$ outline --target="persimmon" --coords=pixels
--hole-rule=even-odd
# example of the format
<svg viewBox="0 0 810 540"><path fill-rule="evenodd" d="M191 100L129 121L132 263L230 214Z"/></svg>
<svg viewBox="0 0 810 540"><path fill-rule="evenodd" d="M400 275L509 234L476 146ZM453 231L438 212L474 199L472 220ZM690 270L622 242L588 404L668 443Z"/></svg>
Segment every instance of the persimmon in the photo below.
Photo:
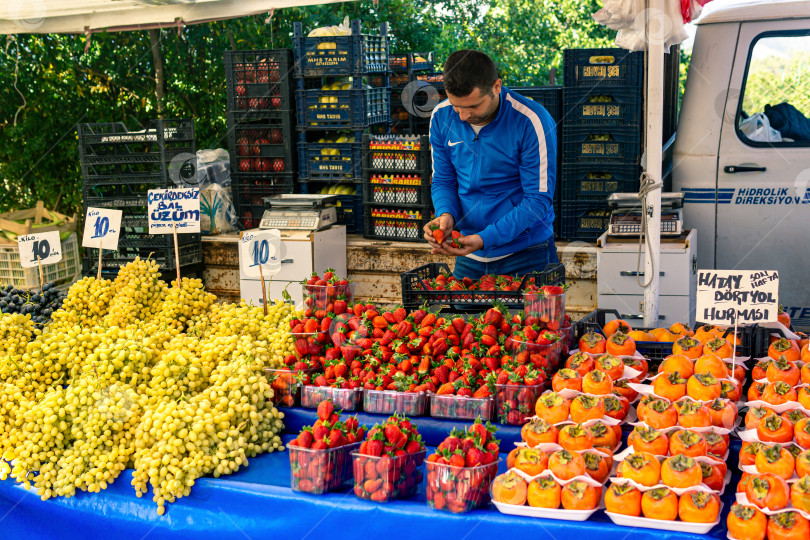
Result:
<svg viewBox="0 0 810 540"><path fill-rule="evenodd" d="M633 402L638 396L638 392L630 387L627 380L622 379L622 380L613 381L613 393L622 396L628 400L629 402Z"/></svg>
<svg viewBox="0 0 810 540"><path fill-rule="evenodd" d="M788 420L776 415L770 415L763 419L757 426L757 436L760 441L764 442L787 443L792 441L794 437L794 431L793 424Z"/></svg>
<svg viewBox="0 0 810 540"><path fill-rule="evenodd" d="M649 426L660 430L675 426L678 422L678 413L674 406L666 400L658 399L653 399L642 409L638 411L639 418Z"/></svg>
<svg viewBox="0 0 810 540"><path fill-rule="evenodd" d="M721 393L720 397L735 402L739 401L741 397L741 385L735 380L730 379L720 380L721 388Z"/></svg>
<svg viewBox="0 0 810 540"><path fill-rule="evenodd" d="M601 397L605 410L605 415L620 421L624 420L628 414L630 406L629 400L623 396L614 394Z"/></svg>
<svg viewBox="0 0 810 540"><path fill-rule="evenodd" d="M713 426L729 429L733 428L736 422L738 411L737 405L733 401L726 399L719 398L714 400L706 406L711 418L711 422Z"/></svg>
<svg viewBox="0 0 810 540"><path fill-rule="evenodd" d="M541 450L527 447L522 447L518 452L515 461L515 468L524 472L529 476L537 476L548 468L548 455Z"/></svg>
<svg viewBox="0 0 810 540"><path fill-rule="evenodd" d="M636 350L635 341L627 334L623 332L617 332L608 337L606 345L606 352L613 355L626 355L631 356L635 354Z"/></svg>
<svg viewBox="0 0 810 540"><path fill-rule="evenodd" d="M767 382L762 383L758 383L754 382L749 388L747 395L747 399L749 402L753 401L757 401L761 400L764 391L768 384Z"/></svg>
<svg viewBox="0 0 810 540"><path fill-rule="evenodd" d="M805 386L798 389L797 394L797 400L801 406L806 409L810 409L810 386Z"/></svg>
<svg viewBox="0 0 810 540"><path fill-rule="evenodd" d="M591 510L596 508L599 504L601 499L602 487L592 486L581 480L576 480L562 487L561 500L563 508L567 510Z"/></svg>
<svg viewBox="0 0 810 540"><path fill-rule="evenodd" d="M616 436L616 432L608 426L602 421L599 421L594 423L586 428L591 434L593 437L593 447L604 447L613 449L619 440Z"/></svg>
<svg viewBox="0 0 810 540"><path fill-rule="evenodd" d="M792 484L791 488L790 497L791 503L794 508L806 511L810 511L810 475L805 475L796 482Z"/></svg>
<svg viewBox="0 0 810 540"><path fill-rule="evenodd" d="M721 472L721 468L708 463L699 463L703 477L701 483L713 490L722 491L725 480L725 474Z"/></svg>
<svg viewBox="0 0 810 540"><path fill-rule="evenodd" d="M636 452L645 452L654 455L659 455L663 456L667 455L669 444L668 435L650 427L636 426L628 437L628 445L633 447Z"/></svg>
<svg viewBox="0 0 810 540"><path fill-rule="evenodd" d="M566 362L565 368L567 368L576 370L583 377L588 373L594 369L595 363L591 356L582 352L579 352L570 356Z"/></svg>
<svg viewBox="0 0 810 540"><path fill-rule="evenodd" d="M582 376L575 370L567 368L562 368L552 377L552 391L559 392L564 389L569 389L577 391L582 391Z"/></svg>
<svg viewBox="0 0 810 540"><path fill-rule="evenodd" d="M641 513L641 501L642 495L640 491L630 484L621 484L613 483L607 489L605 496L605 501L606 511L618 514L638 517Z"/></svg>
<svg viewBox="0 0 810 540"><path fill-rule="evenodd" d="M632 382L640 382L647 377L649 370L649 366L647 361L645 358L631 357L625 357L621 359L624 365L639 372L639 375L631 379Z"/></svg>
<svg viewBox="0 0 810 540"><path fill-rule="evenodd" d="M713 375L709 373L696 373L687 380L687 395L695 400L702 401L711 401L721 396L722 390L722 386L719 380Z"/></svg>
<svg viewBox="0 0 810 540"><path fill-rule="evenodd" d="M681 336L679 334L675 334L664 328L657 328L659 329L652 330L651 333L655 338L659 342L664 342L673 343L678 340Z"/></svg>
<svg viewBox="0 0 810 540"><path fill-rule="evenodd" d="M796 511L789 511L770 516L768 521L767 530L768 540L807 540L810 536L810 522L804 517Z"/></svg>
<svg viewBox="0 0 810 540"><path fill-rule="evenodd" d="M675 334L687 336L691 336L694 335L694 332L689 325L685 323L678 322L670 325L669 331Z"/></svg>
<svg viewBox="0 0 810 540"><path fill-rule="evenodd" d="M688 430L680 430L670 435L669 443L669 451L670 455L682 454L691 457L707 456L707 444L705 438L699 433Z"/></svg>
<svg viewBox="0 0 810 540"><path fill-rule="evenodd" d="M745 379L746 375L746 371L744 367L739 363L737 363L732 366L732 364L726 363L727 368L730 375L742 385Z"/></svg>
<svg viewBox="0 0 810 540"><path fill-rule="evenodd" d="M714 354L721 358L731 358L733 353L732 345L724 338L720 337L716 337L708 341L704 345L703 354Z"/></svg>
<svg viewBox="0 0 810 540"><path fill-rule="evenodd" d="M613 390L613 383L609 376L604 372L595 370L585 375L582 379L582 391L589 394L601 396L611 394Z"/></svg>
<svg viewBox="0 0 810 540"><path fill-rule="evenodd" d="M586 467L584 459L581 454L563 449L552 453L549 457L548 464L548 469L559 479L565 481L585 474Z"/></svg>
<svg viewBox="0 0 810 540"><path fill-rule="evenodd" d="M557 393L552 391L542 394L537 400L535 407L535 411L538 417L552 424L557 424L566 421L569 415L569 405L568 401Z"/></svg>
<svg viewBox="0 0 810 540"><path fill-rule="evenodd" d="M778 314L777 313L778 322L782 324L788 328L790 327L791 319L790 315L785 311L780 306Z"/></svg>
<svg viewBox="0 0 810 540"><path fill-rule="evenodd" d="M604 334L609 337L610 336L618 331L625 333L631 332L632 328L626 321L619 319L615 319L608 322L604 325L603 330Z"/></svg>
<svg viewBox="0 0 810 540"><path fill-rule="evenodd" d="M542 477L536 479L529 483L528 488L527 499L529 506L550 509L556 509L560 507L561 491L561 487L553 478L547 477Z"/></svg>
<svg viewBox="0 0 810 540"><path fill-rule="evenodd" d="M764 445L762 442L755 441L751 442L743 442L739 454L739 466L754 465L755 463L756 455Z"/></svg>
<svg viewBox="0 0 810 540"><path fill-rule="evenodd" d="M773 474L766 473L752 476L747 483L745 490L748 501L756 506L760 508L767 508L772 511L782 509L787 506L789 498L789 490L788 485L785 480Z"/></svg>
<svg viewBox="0 0 810 540"><path fill-rule="evenodd" d="M577 423L583 423L589 420L596 419L602 419L605 415L605 409L602 400L598 397L585 394L580 394L571 401L570 408L570 414L573 421Z"/></svg>
<svg viewBox="0 0 810 540"><path fill-rule="evenodd" d="M718 458L723 459L729 447L729 435L722 436L717 434L712 431L707 432L702 434L707 444L707 453Z"/></svg>
<svg viewBox="0 0 810 540"><path fill-rule="evenodd" d="M524 479L512 471L510 471L496 477L492 484L492 495L494 500L499 502L516 505L524 505L527 498L527 485Z"/></svg>
<svg viewBox="0 0 810 540"><path fill-rule="evenodd" d="M535 447L542 443L557 443L558 429L552 424L540 418L536 418L523 425L521 429L521 437L523 441L527 443L529 447Z"/></svg>
<svg viewBox="0 0 810 540"><path fill-rule="evenodd" d="M558 444L568 451L575 451L593 448L594 444L592 434L580 424L568 424L560 429L558 437Z"/></svg>
<svg viewBox="0 0 810 540"><path fill-rule="evenodd" d="M519 449L520 448L516 447L509 452L507 456L506 463L507 469L511 469L514 468L515 460Z"/></svg>
<svg viewBox="0 0 810 540"><path fill-rule="evenodd" d="M652 454L636 451L625 458L619 466L618 470L623 478L632 480L638 484L649 487L658 484L661 477L661 466L657 458Z"/></svg>
<svg viewBox="0 0 810 540"><path fill-rule="evenodd" d="M692 360L698 359L703 354L703 344L699 341L689 336L684 336L674 342L672 352L675 355L682 355Z"/></svg>
<svg viewBox="0 0 810 540"><path fill-rule="evenodd" d="M753 506L745 506L741 504L734 503L727 518L727 528L732 537L738 540L764 540L766 534L767 522L768 520L765 514Z"/></svg>
<svg viewBox="0 0 810 540"><path fill-rule="evenodd" d="M682 495L679 500L679 516L681 521L693 523L711 523L717 520L720 510L720 501L717 494L700 491L692 491Z"/></svg>
<svg viewBox="0 0 810 540"><path fill-rule="evenodd" d="M653 401L661 398L657 398L651 394L646 394L640 398L636 407L638 417L641 418L647 405Z"/></svg>
<svg viewBox="0 0 810 540"><path fill-rule="evenodd" d="M698 358L696 360L694 366L694 373L699 374L710 373L720 380L728 376L728 369L724 361L718 355L711 353L707 354L703 354Z"/></svg>
<svg viewBox="0 0 810 540"><path fill-rule="evenodd" d="M810 384L810 360L805 360L805 363L800 370L802 383L805 384Z"/></svg>
<svg viewBox="0 0 810 540"><path fill-rule="evenodd" d="M642 512L645 518L660 520L673 521L678 517L678 498L676 494L669 489L661 487L643 493L641 503Z"/></svg>
<svg viewBox="0 0 810 540"><path fill-rule="evenodd" d="M795 459L795 469L796 473L800 478L806 475L810 475L810 448L801 452Z"/></svg>
<svg viewBox="0 0 810 540"><path fill-rule="evenodd" d="M771 446L765 446L758 451L755 458L755 464L758 473L771 473L786 480L790 479L794 475L795 460L792 454L785 448L778 444Z"/></svg>
<svg viewBox="0 0 810 540"><path fill-rule="evenodd" d="M770 362L766 372L766 378L770 383L781 381L793 386L797 385L801 379L800 371L794 362L787 360L784 356L780 356L777 360Z"/></svg>
<svg viewBox="0 0 810 540"><path fill-rule="evenodd" d="M768 349L768 355L772 360L777 360L783 357L787 360L793 362L797 361L801 359L801 352L796 342L782 337L771 343Z"/></svg>
<svg viewBox="0 0 810 540"><path fill-rule="evenodd" d="M763 391L760 399L772 405L781 405L781 404L793 401L797 401L798 397L796 390L789 384L782 382L776 382L774 383L768 383Z"/></svg>
<svg viewBox="0 0 810 540"><path fill-rule="evenodd" d="M686 395L686 386L687 380L682 377L678 372L673 373L665 373L656 377L653 384L653 390L655 395L674 402Z"/></svg>
<svg viewBox="0 0 810 540"><path fill-rule="evenodd" d="M663 360L658 369L658 373L679 373L683 378L688 379L694 372L694 363L688 358L682 355L670 355Z"/></svg>
<svg viewBox="0 0 810 540"><path fill-rule="evenodd" d="M609 353L601 355L595 359L595 369L606 373L614 382L622 378L624 373L624 363L618 358Z"/></svg>
<svg viewBox="0 0 810 540"><path fill-rule="evenodd" d="M606 352L606 339L604 335L596 332L588 332L581 337L578 343L579 351L583 353L600 354Z"/></svg>
<svg viewBox="0 0 810 540"><path fill-rule="evenodd" d="M792 409L783 412L780 416L790 421L794 424L794 430L797 424L803 419L808 418L810 415L802 410L800 409Z"/></svg>
<svg viewBox="0 0 810 540"><path fill-rule="evenodd" d="M640 330L634 330L627 333L636 342L654 342L656 341L655 337L651 334L647 332Z"/></svg>
<svg viewBox="0 0 810 540"><path fill-rule="evenodd" d="M702 330L703 329L698 329L692 337L699 341L705 345L709 341L717 337L714 333Z"/></svg>
<svg viewBox="0 0 810 540"><path fill-rule="evenodd" d="M767 378L767 369L774 360L768 359L757 361L754 367L751 371L752 379L755 381L763 380Z"/></svg>
<svg viewBox="0 0 810 540"><path fill-rule="evenodd" d="M676 404L676 408L678 413L678 425L685 428L704 427L708 427L712 425L712 419L707 407L698 402L692 401L681 401Z"/></svg>
<svg viewBox="0 0 810 540"><path fill-rule="evenodd" d="M739 481L736 488L736 493L745 493L748 483L755 475L747 472L743 472Z"/></svg>
<svg viewBox="0 0 810 540"><path fill-rule="evenodd" d="M604 482L608 477L610 473L610 467L608 467L608 461L602 456L593 452L583 452L583 456L586 466L586 474L598 482Z"/></svg>
<svg viewBox="0 0 810 540"><path fill-rule="evenodd" d="M810 448L810 419L805 417L799 420L794 426L794 437L797 444L803 448Z"/></svg>
<svg viewBox="0 0 810 540"><path fill-rule="evenodd" d="M678 488L686 488L699 485L702 480L702 472L700 466L693 458L682 455L678 455L667 458L661 465L661 482L669 487Z"/></svg>

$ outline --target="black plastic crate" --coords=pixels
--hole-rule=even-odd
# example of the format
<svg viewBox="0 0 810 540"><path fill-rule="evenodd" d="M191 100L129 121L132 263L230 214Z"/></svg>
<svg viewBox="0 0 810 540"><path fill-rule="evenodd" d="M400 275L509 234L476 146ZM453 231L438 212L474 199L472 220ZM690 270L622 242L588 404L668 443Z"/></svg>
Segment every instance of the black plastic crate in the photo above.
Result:
<svg viewBox="0 0 810 540"><path fill-rule="evenodd" d="M563 130L563 158L564 162L637 165L640 161L641 147L641 133L639 129L584 127L573 128L566 125Z"/></svg>
<svg viewBox="0 0 810 540"><path fill-rule="evenodd" d="M509 89L542 105L550 114L557 125L563 120L563 86L555 85L557 86L510 87Z"/></svg>
<svg viewBox="0 0 810 540"><path fill-rule="evenodd" d="M366 88L364 89L340 90L303 89L296 90L297 114L298 127L302 129L344 129L361 130L371 125L381 123L388 123L390 116L390 92L388 88Z"/></svg>
<svg viewBox="0 0 810 540"><path fill-rule="evenodd" d="M360 178L362 174L362 159L363 145L362 141L355 138L356 142L330 143L307 142L299 141L298 149L300 176L312 181L336 181Z"/></svg>
<svg viewBox="0 0 810 540"><path fill-rule="evenodd" d="M429 52L425 53L410 52L404 53L391 54L389 57L389 64L391 72L433 71L434 67L434 52Z"/></svg>
<svg viewBox="0 0 810 540"><path fill-rule="evenodd" d="M295 135L290 114L276 113L267 116L266 118L248 123L237 122L232 114L228 114L228 135L231 163L235 165L232 170L243 172L271 172L276 173L296 171Z"/></svg>
<svg viewBox="0 0 810 540"><path fill-rule="evenodd" d="M596 200L605 199L611 194L617 192L637 192L639 188L641 169L636 165L596 165L572 163L563 163L557 188L565 200L572 201L583 199Z"/></svg>
<svg viewBox="0 0 810 540"><path fill-rule="evenodd" d="M565 49L564 54L564 86L569 87L622 86L630 89L643 87L644 52L633 52L620 48L594 48L592 49Z"/></svg>
<svg viewBox="0 0 810 540"><path fill-rule="evenodd" d="M532 283L540 287L547 285L563 285L565 281L565 266L561 263L549 263L543 271L530 273L524 276L521 281L520 291L485 291L481 290L467 291L428 290L426 281L435 279L442 273L449 275L453 273L446 263L429 263L413 270L402 273L401 278L403 298L403 306L409 309L414 309L423 304L433 305L440 304L451 304L487 307L496 301L501 302L510 307L523 308L523 290Z"/></svg>
<svg viewBox="0 0 810 540"><path fill-rule="evenodd" d="M264 205L262 199L269 196L288 193L294 193L296 188L295 175L288 173L283 174L273 174L269 175L259 174L235 174L232 179L232 189L234 204L237 207L253 205Z"/></svg>
<svg viewBox="0 0 810 540"><path fill-rule="evenodd" d="M642 126L643 96L641 88L632 89L605 87L607 88L565 88L563 99L565 110L564 121L566 126L577 127L583 126L602 127L634 128L639 131Z"/></svg>
<svg viewBox="0 0 810 540"><path fill-rule="evenodd" d="M364 212L364 238L397 241L424 242L423 228L431 219L430 209L426 207L420 209L402 210L398 211L394 208L388 208L376 206L366 205Z"/></svg>
<svg viewBox="0 0 810 540"><path fill-rule="evenodd" d="M303 25L299 22L294 23L293 41L295 60L295 77L313 77L339 75L350 75L366 73L385 72L389 71L389 48L390 42L387 23L382 23L379 28L379 34L362 34L360 20L351 21L352 35L340 36L306 37L303 32Z"/></svg>
<svg viewBox="0 0 810 540"><path fill-rule="evenodd" d="M391 205L403 208L424 208L432 205L430 178L430 173L408 173L393 175L366 171L363 180L363 200L366 205Z"/></svg>
<svg viewBox="0 0 810 540"><path fill-rule="evenodd" d="M292 77L293 55L290 49L272 50L225 51L224 58L227 92L227 105L229 111L294 111L292 88Z"/></svg>
<svg viewBox="0 0 810 540"><path fill-rule="evenodd" d="M561 203L561 237L569 240L594 241L608 229L611 211L605 202L589 202L585 201L569 202L563 199Z"/></svg>
<svg viewBox="0 0 810 540"><path fill-rule="evenodd" d="M348 234L363 234L363 204L362 197L358 195L338 195L338 204L336 204L337 220L338 224L346 225Z"/></svg>
<svg viewBox="0 0 810 540"><path fill-rule="evenodd" d="M429 138L425 136L416 137L374 136L364 135L363 140L363 170L390 172L408 172L421 173L431 171L432 167Z"/></svg>
<svg viewBox="0 0 810 540"><path fill-rule="evenodd" d="M162 270L171 270L176 269L175 253L172 236L168 234L170 245L158 248L147 246L121 246L115 251L109 251L105 250L102 259L102 272L106 269L116 270L122 265L133 261L137 258L154 260ZM181 268L203 263L201 242L191 244L179 245L179 261ZM86 259L92 268L98 268L98 250L93 248L86 248ZM171 279L177 279L174 275Z"/></svg>
<svg viewBox="0 0 810 540"><path fill-rule="evenodd" d="M391 90L397 89L401 90L411 82L413 74L406 72L396 72L391 74L389 78Z"/></svg>

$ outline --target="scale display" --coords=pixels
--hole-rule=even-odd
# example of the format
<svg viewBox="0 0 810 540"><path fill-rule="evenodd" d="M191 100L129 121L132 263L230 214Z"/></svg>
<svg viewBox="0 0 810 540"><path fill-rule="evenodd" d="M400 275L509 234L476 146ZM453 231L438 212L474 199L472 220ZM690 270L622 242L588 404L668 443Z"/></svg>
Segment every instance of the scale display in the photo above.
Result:
<svg viewBox="0 0 810 540"><path fill-rule="evenodd" d="M337 217L336 208L324 208L315 210L279 210L269 209L265 211L259 225L259 229L268 229L319 230L326 228L336 223Z"/></svg>
<svg viewBox="0 0 810 540"><path fill-rule="evenodd" d="M611 236L640 236L642 229L643 213L638 211L614 210L611 215L608 233ZM662 211L661 218L661 236L680 236L682 231L682 222L680 210L674 210L672 211Z"/></svg>

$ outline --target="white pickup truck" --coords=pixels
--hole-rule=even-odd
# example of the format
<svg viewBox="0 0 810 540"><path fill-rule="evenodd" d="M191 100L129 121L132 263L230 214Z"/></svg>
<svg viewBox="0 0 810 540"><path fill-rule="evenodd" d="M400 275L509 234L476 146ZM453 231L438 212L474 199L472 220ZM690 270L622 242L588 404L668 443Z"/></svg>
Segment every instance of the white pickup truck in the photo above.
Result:
<svg viewBox="0 0 810 540"><path fill-rule="evenodd" d="M773 106L786 101L810 118L810 1L758 2L715 10L699 20L673 152L673 191L685 193L684 215L685 227L698 230L698 264L699 268L779 270L780 276L780 301L798 326L810 327L810 149L810 139L795 135L791 138L745 120L763 111L766 104ZM810 119L804 126L800 119L793 126L810 132Z"/></svg>

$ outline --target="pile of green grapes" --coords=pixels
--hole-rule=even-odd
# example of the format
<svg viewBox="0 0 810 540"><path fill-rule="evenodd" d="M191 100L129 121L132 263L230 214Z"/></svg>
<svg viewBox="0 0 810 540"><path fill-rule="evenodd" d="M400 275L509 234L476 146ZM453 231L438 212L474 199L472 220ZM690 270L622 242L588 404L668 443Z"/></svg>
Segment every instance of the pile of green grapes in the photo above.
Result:
<svg viewBox="0 0 810 540"><path fill-rule="evenodd" d="M77 489L94 493L106 488L126 468L134 469L132 484L138 497L150 492L162 515L166 504L188 495L197 478L233 473L258 454L284 449L280 438L283 415L273 405L273 392L264 369L281 366L284 357L295 352L288 322L303 315L290 304L278 301L264 309L244 304L222 304L204 290L201 280L185 278L167 285L160 279L158 266L152 261L138 259L122 267L114 281L86 277L72 285L61 309L54 312L50 323L39 330L28 315L2 314L0 322L0 480L10 476L44 498L74 495Z"/></svg>

